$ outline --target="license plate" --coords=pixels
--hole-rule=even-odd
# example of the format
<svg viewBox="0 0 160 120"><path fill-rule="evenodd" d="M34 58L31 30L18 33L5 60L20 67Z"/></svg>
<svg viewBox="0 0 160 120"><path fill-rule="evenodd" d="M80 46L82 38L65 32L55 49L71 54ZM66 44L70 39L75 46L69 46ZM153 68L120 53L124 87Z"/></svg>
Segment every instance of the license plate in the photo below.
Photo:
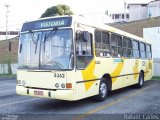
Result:
<svg viewBox="0 0 160 120"><path fill-rule="evenodd" d="M40 91L34 90L34 95L44 96L43 95L43 91Z"/></svg>

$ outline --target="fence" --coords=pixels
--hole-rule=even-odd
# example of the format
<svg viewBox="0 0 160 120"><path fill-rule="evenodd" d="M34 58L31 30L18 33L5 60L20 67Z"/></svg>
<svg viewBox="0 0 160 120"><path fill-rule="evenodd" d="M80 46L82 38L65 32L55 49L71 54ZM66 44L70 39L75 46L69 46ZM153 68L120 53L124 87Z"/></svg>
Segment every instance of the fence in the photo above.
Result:
<svg viewBox="0 0 160 120"><path fill-rule="evenodd" d="M153 76L160 76L160 59L154 59L153 62ZM8 72L8 64L0 64L0 74L7 74ZM16 74L17 72L17 64L15 63L16 64L11 64L11 69L13 74Z"/></svg>
<svg viewBox="0 0 160 120"><path fill-rule="evenodd" d="M8 64L0 64L0 74L7 74L8 72ZM17 72L17 64L15 63L16 64L11 64L11 66L12 74L16 74Z"/></svg>

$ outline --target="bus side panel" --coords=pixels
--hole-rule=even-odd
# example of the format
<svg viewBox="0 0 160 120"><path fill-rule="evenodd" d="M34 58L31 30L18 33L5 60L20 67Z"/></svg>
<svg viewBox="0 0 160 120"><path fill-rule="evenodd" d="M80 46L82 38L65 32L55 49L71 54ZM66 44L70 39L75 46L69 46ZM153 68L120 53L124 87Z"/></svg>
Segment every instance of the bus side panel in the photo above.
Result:
<svg viewBox="0 0 160 120"><path fill-rule="evenodd" d="M153 72L152 74L153 70L152 68L153 64L153 61L151 60L142 60L142 65L144 72L144 80L150 80L152 78Z"/></svg>
<svg viewBox="0 0 160 120"><path fill-rule="evenodd" d="M139 71L140 73L139 68L139 60L134 59L130 58L132 59L128 58L130 59L125 59L124 62L124 87L127 86L132 85L138 83Z"/></svg>
<svg viewBox="0 0 160 120"><path fill-rule="evenodd" d="M96 95L99 93L99 80L94 80L98 78L97 77L95 74L95 68L96 70L94 55L94 42L92 41L92 47L93 57L89 64L84 69L80 69L76 70L76 89L75 93L76 99L80 99ZM93 38L92 40L94 39L94 29L93 27L78 23L75 22L75 31L85 31L83 30L87 31L92 34Z"/></svg>
<svg viewBox="0 0 160 120"><path fill-rule="evenodd" d="M96 76L100 79L102 78L104 74L109 74L112 78L112 90L118 89L123 87L123 75L122 77L123 73L124 66L123 64L123 60L118 58L119 59L114 58L116 59L112 58L103 58L97 57L96 60L97 64L96 65L96 73L95 71Z"/></svg>
<svg viewBox="0 0 160 120"><path fill-rule="evenodd" d="M93 59L87 67L86 69L82 70L77 70L76 73L76 97L77 99L81 99L87 97L93 96L98 94L99 90L99 80L94 80L98 78L95 75L95 60Z"/></svg>

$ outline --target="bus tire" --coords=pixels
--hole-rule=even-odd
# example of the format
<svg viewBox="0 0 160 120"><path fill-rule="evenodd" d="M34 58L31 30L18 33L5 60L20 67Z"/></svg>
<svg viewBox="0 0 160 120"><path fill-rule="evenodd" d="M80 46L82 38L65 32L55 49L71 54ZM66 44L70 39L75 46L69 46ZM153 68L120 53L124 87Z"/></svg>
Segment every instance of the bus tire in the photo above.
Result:
<svg viewBox="0 0 160 120"><path fill-rule="evenodd" d="M99 102L104 101L106 98L108 94L108 89L106 81L102 79L100 82L99 89L99 94L95 96L95 100Z"/></svg>
<svg viewBox="0 0 160 120"><path fill-rule="evenodd" d="M144 76L142 72L140 72L139 76L139 80L137 85L135 86L138 88L142 88L144 85Z"/></svg>

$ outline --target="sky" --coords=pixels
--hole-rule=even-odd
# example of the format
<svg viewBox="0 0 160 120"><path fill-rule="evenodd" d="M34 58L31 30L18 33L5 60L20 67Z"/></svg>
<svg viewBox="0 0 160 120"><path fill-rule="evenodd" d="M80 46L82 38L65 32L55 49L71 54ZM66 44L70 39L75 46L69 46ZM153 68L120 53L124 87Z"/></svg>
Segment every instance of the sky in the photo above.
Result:
<svg viewBox="0 0 160 120"><path fill-rule="evenodd" d="M147 3L151 1L152 0L0 0L0 31L5 31L6 21L6 9L5 4L8 4L9 6L8 19L8 29L11 30L19 30L21 26L22 23L40 18L41 14L44 13L47 8L58 5L59 4L65 4L69 6L72 12L73 10L74 14L78 15L82 14L83 15L88 16L94 20L95 20L99 22L104 22L105 20L104 18L105 14L104 14L107 9L110 12L108 13L122 11L124 10L124 1L126 1L126 3Z"/></svg>

